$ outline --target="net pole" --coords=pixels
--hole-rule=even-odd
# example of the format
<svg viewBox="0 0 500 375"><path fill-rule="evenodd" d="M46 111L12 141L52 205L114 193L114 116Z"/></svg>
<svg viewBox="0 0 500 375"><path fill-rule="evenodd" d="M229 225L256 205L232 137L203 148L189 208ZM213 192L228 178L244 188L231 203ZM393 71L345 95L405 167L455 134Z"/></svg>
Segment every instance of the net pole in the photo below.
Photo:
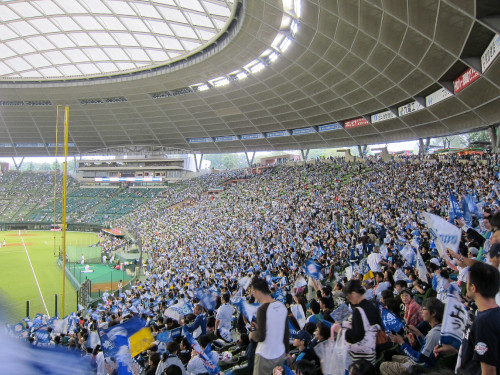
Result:
<svg viewBox="0 0 500 375"><path fill-rule="evenodd" d="M55 155L54 178L54 202L53 215L54 223L53 227L54 241L54 256L56 256L56 209L57 187L57 169L58 171L57 165L58 143L59 121L59 109L62 105L57 105L56 114L56 124L55 147Z"/></svg>
<svg viewBox="0 0 500 375"><path fill-rule="evenodd" d="M64 134L64 156L63 179L62 216L62 242L63 260L62 301L62 316L65 316L65 284L66 250L66 209L67 187L67 162L68 144L69 110L69 106L65 106Z"/></svg>

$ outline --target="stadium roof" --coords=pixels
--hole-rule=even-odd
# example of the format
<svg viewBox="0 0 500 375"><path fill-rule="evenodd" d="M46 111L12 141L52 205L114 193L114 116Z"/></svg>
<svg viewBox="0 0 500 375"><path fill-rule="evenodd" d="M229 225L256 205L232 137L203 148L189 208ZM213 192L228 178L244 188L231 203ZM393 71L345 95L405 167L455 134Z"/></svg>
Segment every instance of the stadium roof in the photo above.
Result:
<svg viewBox="0 0 500 375"><path fill-rule="evenodd" d="M146 145L170 147L206 153L335 147L382 143L460 133L500 123L500 2L496 0L327 0L156 0L51 0L27 1L13 0L0 3L0 156L53 155L55 143L56 107L69 105L70 153L84 153L122 146Z"/></svg>

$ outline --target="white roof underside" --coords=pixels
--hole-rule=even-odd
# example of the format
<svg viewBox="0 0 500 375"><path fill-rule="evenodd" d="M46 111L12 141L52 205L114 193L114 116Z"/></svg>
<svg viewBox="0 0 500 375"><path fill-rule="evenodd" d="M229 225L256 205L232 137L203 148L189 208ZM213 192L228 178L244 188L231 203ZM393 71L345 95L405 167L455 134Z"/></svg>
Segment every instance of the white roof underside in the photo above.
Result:
<svg viewBox="0 0 500 375"><path fill-rule="evenodd" d="M153 1L135 0L55 0L17 1L0 2L0 79L41 79L96 76L145 69L164 64L183 57L201 48L219 35L230 19L233 0L157 0Z"/></svg>

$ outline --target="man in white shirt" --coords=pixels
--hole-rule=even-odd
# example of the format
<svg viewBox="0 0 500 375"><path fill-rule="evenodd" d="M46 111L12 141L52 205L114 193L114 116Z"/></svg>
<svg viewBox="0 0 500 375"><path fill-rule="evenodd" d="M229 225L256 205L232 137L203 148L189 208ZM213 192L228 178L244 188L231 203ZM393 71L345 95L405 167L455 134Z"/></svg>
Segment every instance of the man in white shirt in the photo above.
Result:
<svg viewBox="0 0 500 375"><path fill-rule="evenodd" d="M380 253L379 246L375 246L372 253L368 256L367 261L368 264L370 268L373 273L382 271L381 266L382 265L388 265L388 263L387 262L383 260L382 256Z"/></svg>
<svg viewBox="0 0 500 375"><path fill-rule="evenodd" d="M251 323L257 329L250 334L250 339L258 343L256 348L253 375L267 375L272 374L274 368L283 365L288 348L289 342L289 333L288 326L287 309L283 303L275 300L271 295L267 282L261 278L254 278L251 284L253 296L262 304L257 311L257 316L256 323Z"/></svg>
<svg viewBox="0 0 500 375"><path fill-rule="evenodd" d="M229 293L224 293L221 298L222 304L217 311L215 325L215 331L217 335L227 342L232 342L231 332L230 334L232 324L233 308L229 303L230 297Z"/></svg>

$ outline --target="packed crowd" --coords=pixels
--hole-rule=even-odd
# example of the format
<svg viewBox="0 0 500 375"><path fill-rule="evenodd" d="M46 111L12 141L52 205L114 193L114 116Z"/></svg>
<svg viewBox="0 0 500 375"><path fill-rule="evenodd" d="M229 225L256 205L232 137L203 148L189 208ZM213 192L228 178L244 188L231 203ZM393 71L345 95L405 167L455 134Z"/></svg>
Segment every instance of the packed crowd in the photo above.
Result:
<svg viewBox="0 0 500 375"><path fill-rule="evenodd" d="M0 220L5 221L21 221L26 220L28 215L37 208L46 204L53 200L54 190L54 173L46 172L28 172L10 171L3 174L0 178ZM70 179L69 184L70 188L74 188L76 184L75 180ZM61 183L57 187L57 193L61 194L62 188ZM59 181L62 177L59 173L58 177Z"/></svg>
<svg viewBox="0 0 500 375"><path fill-rule="evenodd" d="M170 197L154 199L142 209L126 216L115 224L139 235L148 259L144 266L145 278L129 290L119 290L116 295L106 293L97 305L74 316L52 322L46 345L67 345L86 354L95 374L121 373L124 360L109 348L118 342L102 337L137 320L152 329L154 342L135 356L128 373L138 373L141 365L146 374L194 374L228 372L247 374L343 374L347 369L352 374L398 374L434 369L442 373L457 368L465 373L500 374L500 325L499 290L500 230L498 160L496 155L468 160L444 156L410 158L387 162L377 158L368 158L360 163L350 163L340 159L283 165L235 184L230 184L218 195L201 194L229 180L249 176L233 172L210 175L190 181L185 189L172 191ZM428 213L453 221L452 227L461 232L455 250L442 247L450 241L436 234ZM30 342L37 343L37 334L20 329ZM456 336L449 335L450 320ZM190 203L172 206L172 201ZM454 206L454 201L463 202L461 207Z"/></svg>

